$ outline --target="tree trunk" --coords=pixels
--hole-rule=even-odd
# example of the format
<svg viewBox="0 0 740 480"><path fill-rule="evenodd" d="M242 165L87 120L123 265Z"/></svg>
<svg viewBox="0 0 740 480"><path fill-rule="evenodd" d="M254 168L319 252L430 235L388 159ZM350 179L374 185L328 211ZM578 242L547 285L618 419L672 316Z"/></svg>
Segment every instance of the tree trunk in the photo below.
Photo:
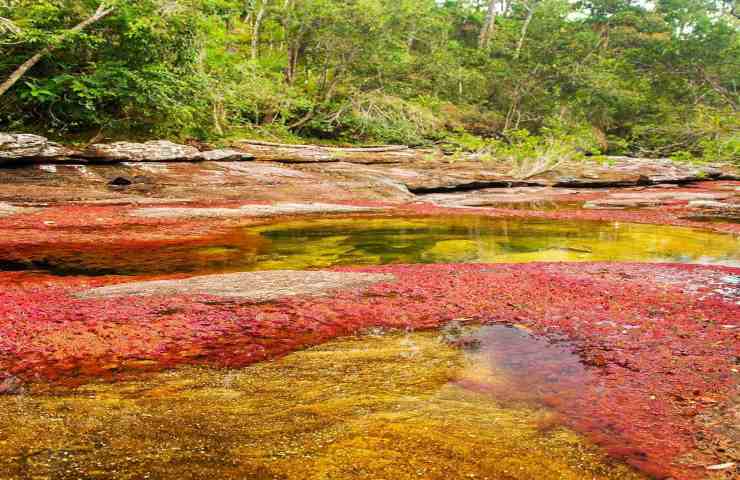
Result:
<svg viewBox="0 0 740 480"><path fill-rule="evenodd" d="M63 40L72 35L81 31L104 18L114 11L114 7L106 7L105 2L102 2L93 15L72 28L63 32L51 41L49 45L31 57L18 67L0 86L0 96L4 95L24 74L34 66L46 55L54 51Z"/></svg>
<svg viewBox="0 0 740 480"><path fill-rule="evenodd" d="M495 27L496 12L497 0L490 0L485 20L479 36L479 48L483 49L488 47Z"/></svg>
<svg viewBox="0 0 740 480"><path fill-rule="evenodd" d="M291 32L291 19L294 14L293 9L295 8L293 0L284 0L283 12L281 22L283 28L288 62L284 72L285 80L288 85L293 85L295 78L298 64L302 49L302 44L305 28L304 24L300 23L296 31Z"/></svg>
<svg viewBox="0 0 740 480"><path fill-rule="evenodd" d="M518 42L514 56L514 59L518 59L520 56L528 29L532 19L536 7L535 5L531 6L527 5L526 7L528 12L527 16L523 25L522 26L520 37Z"/></svg>
<svg viewBox="0 0 740 480"><path fill-rule="evenodd" d="M264 0L261 4L259 9L255 17L252 35L251 46L251 56L252 60L257 60L259 51L259 39L261 24L265 14L267 4L267 0Z"/></svg>
<svg viewBox="0 0 740 480"><path fill-rule="evenodd" d="M291 86L295 81L296 74L302 50L303 50L303 37L304 33L302 28L291 41L290 39L288 50L288 64L285 73L286 83Z"/></svg>
<svg viewBox="0 0 740 480"><path fill-rule="evenodd" d="M340 76L343 70L341 69L334 73L334 76L324 94L322 99L319 103L319 105L315 105L301 118L287 127L292 130L301 128L314 118L317 107L327 103L333 98L335 89L339 82ZM328 71L323 74L328 75Z"/></svg>

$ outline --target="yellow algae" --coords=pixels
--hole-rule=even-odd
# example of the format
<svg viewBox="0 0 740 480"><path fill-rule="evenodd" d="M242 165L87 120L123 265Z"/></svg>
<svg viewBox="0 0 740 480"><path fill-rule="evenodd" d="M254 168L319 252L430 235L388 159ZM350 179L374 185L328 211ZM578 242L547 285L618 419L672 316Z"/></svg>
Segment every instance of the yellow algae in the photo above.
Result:
<svg viewBox="0 0 740 480"><path fill-rule="evenodd" d="M315 269L343 265L486 262L495 263L516 263L540 261L602 261L712 263L740 267L740 242L737 236L683 227L595 221L497 218L465 215L429 217L380 217L318 218L288 221L249 227L236 227L216 236L199 240L196 244L175 244L153 249L94 246L84 250L44 246L26 253L27 257L11 261L27 268L41 268L56 274L117 274L208 273L279 269Z"/></svg>
<svg viewBox="0 0 740 480"><path fill-rule="evenodd" d="M229 256L239 249L232 247L205 247L194 250L194 253L205 256Z"/></svg>
<svg viewBox="0 0 740 480"><path fill-rule="evenodd" d="M480 353L465 353L440 341L438 332L411 333L391 333L338 340L276 360L236 370L182 368L134 381L88 385L69 391L42 391L38 385L23 395L0 397L0 478L59 478L286 479L486 479L495 480L564 479L636 480L644 477L624 465L612 461L582 437L565 428L539 429L552 413L523 405L500 405L489 396L458 386L465 380L488 384L500 384L507 372L480 360Z"/></svg>
<svg viewBox="0 0 740 480"><path fill-rule="evenodd" d="M356 264L487 262L496 263L514 263L540 261L624 261L740 264L740 242L736 236L682 227L612 222L542 220L538 219L506 219L469 216L427 218L371 218L319 219L278 223L247 229L250 235L259 235L269 242L263 257L250 267L254 269L291 268L312 268Z"/></svg>

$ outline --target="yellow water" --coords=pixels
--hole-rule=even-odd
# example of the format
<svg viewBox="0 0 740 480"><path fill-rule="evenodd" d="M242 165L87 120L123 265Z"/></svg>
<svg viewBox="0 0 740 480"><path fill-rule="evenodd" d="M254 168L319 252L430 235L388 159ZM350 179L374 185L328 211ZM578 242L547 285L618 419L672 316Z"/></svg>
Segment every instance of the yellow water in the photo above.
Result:
<svg viewBox="0 0 740 480"><path fill-rule="evenodd" d="M251 269L299 269L351 264L487 262L496 263L515 263L541 261L590 261L712 263L740 266L740 241L737 236L681 227L610 222L563 221L528 219L494 219L468 216L435 218L362 218L305 220L273 224L245 230L248 235L257 235L268 242L263 254L252 258Z"/></svg>
<svg viewBox="0 0 740 480"><path fill-rule="evenodd" d="M182 368L138 381L83 386L73 391L39 392L0 398L0 478L231 479L483 479L498 480L569 479L634 480L644 477L624 465L615 463L573 431L553 425L551 412L527 404L500 405L490 396L458 386L466 380L494 384L505 381L509 371L483 360L481 353L466 353L441 341L439 332L389 333L339 340L276 360L237 370Z"/></svg>
<svg viewBox="0 0 740 480"><path fill-rule="evenodd" d="M0 253L0 269L40 269L63 275L209 273L255 270L324 268L339 265L365 265L399 263L529 262L534 261L618 261L706 263L740 266L740 242L736 236L703 230L669 226L608 222L490 218L475 216L423 217L372 217L320 218L276 223L258 227L240 227L190 244L186 242L158 246L154 249L146 244L138 245L41 245L24 253L21 258L11 252Z"/></svg>

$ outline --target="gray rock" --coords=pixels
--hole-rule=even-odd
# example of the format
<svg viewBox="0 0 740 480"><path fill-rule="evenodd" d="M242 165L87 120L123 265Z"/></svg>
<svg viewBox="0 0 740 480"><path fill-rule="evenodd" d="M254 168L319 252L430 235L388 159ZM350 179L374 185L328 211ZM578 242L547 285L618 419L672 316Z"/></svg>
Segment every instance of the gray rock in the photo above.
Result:
<svg viewBox="0 0 740 480"><path fill-rule="evenodd" d="M689 207L693 208L714 210L735 211L740 212L740 204L735 204L727 203L716 201L709 201L697 200L689 202Z"/></svg>
<svg viewBox="0 0 740 480"><path fill-rule="evenodd" d="M229 218L252 217L260 217L280 215L326 213L349 213L370 212L380 210L379 208L336 204L316 203L303 204L299 203L278 203L269 205L248 205L237 208L188 208L176 207L146 208L135 210L132 215L145 218Z"/></svg>
<svg viewBox="0 0 740 480"><path fill-rule="evenodd" d="M221 161L225 162L234 161L246 161L253 160L254 156L239 150L229 149L219 149L215 150L205 151L198 153L195 157L195 159L203 161Z"/></svg>
<svg viewBox="0 0 740 480"><path fill-rule="evenodd" d="M609 196L614 199L631 200L666 201L691 201L718 200L727 198L733 195L727 193L697 192L668 191L662 192L638 192L614 193Z"/></svg>
<svg viewBox="0 0 740 480"><path fill-rule="evenodd" d="M33 212L36 209L22 207L18 207L4 202L0 202L0 218L20 214Z"/></svg>
<svg viewBox="0 0 740 480"><path fill-rule="evenodd" d="M157 140L143 143L117 142L106 144L95 144L91 145L81 152L80 156L87 159L105 162L155 162L178 161L198 161L200 153L195 147L178 144L164 140Z"/></svg>
<svg viewBox="0 0 740 480"><path fill-rule="evenodd" d="M29 134L14 134L0 133L0 164L22 161L30 161L40 159L49 160L67 158L79 153L50 141L46 138L41 136Z"/></svg>
<svg viewBox="0 0 740 480"><path fill-rule="evenodd" d="M112 298L124 296L162 296L185 295L204 295L242 299L250 301L265 302L298 295L321 296L335 290L367 287L375 283L395 281L395 277L390 274L376 274L353 272L316 271L274 271L248 272L201 276L175 280L133 282L92 289L78 295L79 298Z"/></svg>

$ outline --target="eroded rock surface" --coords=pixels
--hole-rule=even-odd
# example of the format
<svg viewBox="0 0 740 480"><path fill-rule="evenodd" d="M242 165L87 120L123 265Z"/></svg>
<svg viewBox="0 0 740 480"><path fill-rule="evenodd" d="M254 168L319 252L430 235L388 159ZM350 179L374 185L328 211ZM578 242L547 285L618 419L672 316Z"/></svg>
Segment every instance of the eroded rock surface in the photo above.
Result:
<svg viewBox="0 0 740 480"><path fill-rule="evenodd" d="M656 185L678 185L700 180L724 178L737 173L733 167L716 168L676 163L668 159L647 159L620 157L564 163L551 170L522 176L521 171L504 161L485 161L470 155L459 157L445 156L441 150L427 150L398 146L359 148L338 148L309 145L285 145L245 141L230 149L200 151L195 147L161 140L143 143L120 142L91 145L82 152L74 152L38 136L0 134L0 164L11 162L14 169L0 169L0 200L38 202L120 200L142 196L203 202L226 200L314 202L377 200L401 203L416 199L420 196L449 194L455 197L434 197L434 203L450 206L493 206L506 200L492 190L508 191L513 203L520 187L552 187L566 189L622 188ZM654 195L650 198L615 197L590 207L614 209L660 205L675 201L704 200L723 200L722 195L681 197L668 192L662 197Z"/></svg>
<svg viewBox="0 0 740 480"><path fill-rule="evenodd" d="M203 161L244 161L253 160L253 156L243 151L232 149L215 149L217 150L204 151L197 154L194 158Z"/></svg>
<svg viewBox="0 0 740 480"><path fill-rule="evenodd" d="M699 166L683 163L678 163L668 159L656 159L621 157L605 157L605 162L580 162L565 166L545 176L552 178L557 186L570 187L590 187L629 186L663 184L678 184L722 177L723 171L712 166Z"/></svg>
<svg viewBox="0 0 740 480"><path fill-rule="evenodd" d="M116 142L108 144L92 144L79 155L84 158L100 161L116 162L125 161L149 161L154 162L191 160L200 154L199 150L191 146L177 144L163 140L157 140L143 143L121 142Z"/></svg>
<svg viewBox="0 0 740 480"><path fill-rule="evenodd" d="M50 141L44 137L30 134L14 134L0 133L0 166L8 164L26 161L43 160L48 161L67 158L77 153L77 152Z"/></svg>
<svg viewBox="0 0 740 480"><path fill-rule="evenodd" d="M236 208L186 208L174 207L144 208L133 211L133 215L146 218L228 218L251 217L260 217L280 215L327 213L352 213L376 211L380 208L347 205L316 203L309 204L287 203L278 203L271 205L247 205Z"/></svg>
<svg viewBox="0 0 740 480"><path fill-rule="evenodd" d="M503 208L532 205L532 206L553 204L553 208L560 204L568 203L573 198L582 193L578 190L560 188L540 187L517 187L513 188L493 188L457 193L439 193L419 196L422 200L446 207L484 207Z"/></svg>
<svg viewBox="0 0 740 480"><path fill-rule="evenodd" d="M677 190L673 191L670 190L660 191L651 190L647 191L611 192L603 198L587 202L583 207L587 209L621 209L655 207L687 202L690 207L694 207L700 203L718 203L717 200L723 200L733 197L733 193L704 191L690 192Z"/></svg>
<svg viewBox="0 0 740 480"><path fill-rule="evenodd" d="M337 162L341 161L354 163L367 164L402 163L423 160L426 155L435 154L433 150L412 149L404 145L361 148L347 148L327 147L315 145L295 145L273 144L262 142L243 141L238 143L240 149L254 156L257 161L269 161L291 163L316 163Z"/></svg>
<svg viewBox="0 0 740 480"><path fill-rule="evenodd" d="M6 203L0 202L0 218L24 213L28 213L34 210L30 208L19 207Z"/></svg>
<svg viewBox="0 0 740 480"><path fill-rule="evenodd" d="M740 203L731 203L727 201L707 200L696 200L689 202L689 207L697 213L690 216L689 219L700 220L716 220L723 221L740 222Z"/></svg>
<svg viewBox="0 0 740 480"><path fill-rule="evenodd" d="M231 298L238 298L258 302L265 302L298 295L320 296L332 291L365 287L382 282L392 282L396 277L391 274L359 273L350 272L274 270L276 271L248 272L231 274L194 277L182 280L171 280L127 283L88 290L79 295L80 298L109 298L125 296L162 296L185 295L206 295Z"/></svg>

